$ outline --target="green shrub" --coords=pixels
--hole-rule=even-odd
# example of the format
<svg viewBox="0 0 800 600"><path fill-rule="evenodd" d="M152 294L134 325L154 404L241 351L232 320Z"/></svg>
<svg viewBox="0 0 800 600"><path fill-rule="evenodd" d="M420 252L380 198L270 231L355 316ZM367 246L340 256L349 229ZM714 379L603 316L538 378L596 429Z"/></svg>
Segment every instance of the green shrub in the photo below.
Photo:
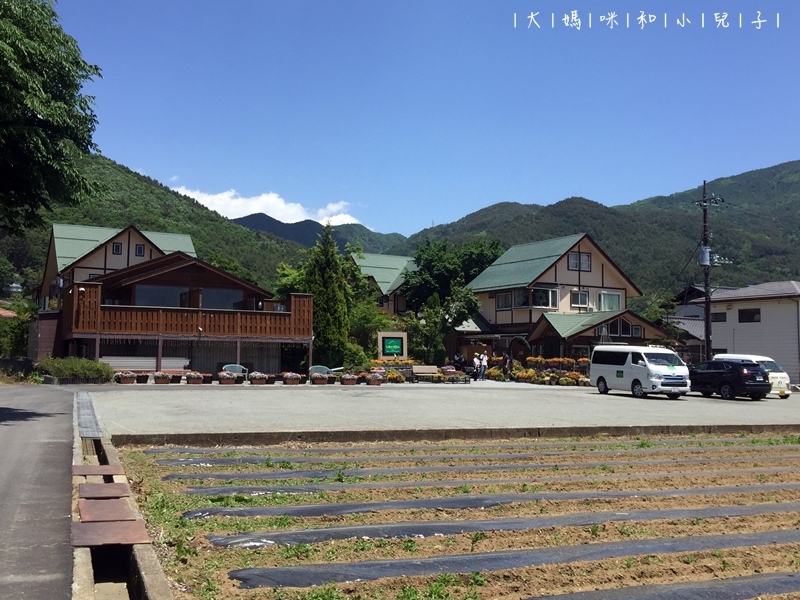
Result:
<svg viewBox="0 0 800 600"><path fill-rule="evenodd" d="M352 370L356 367L360 367L366 365L369 361L369 360L363 348L359 344L348 342L344 350L343 365L326 365L332 368L343 366L348 369Z"/></svg>
<svg viewBox="0 0 800 600"><path fill-rule="evenodd" d="M37 364L37 370L45 374L60 378L76 377L89 378L113 378L115 371L109 364L89 359L74 357L68 357L66 358L50 358L44 359Z"/></svg>
<svg viewBox="0 0 800 600"><path fill-rule="evenodd" d="M495 367L491 367L486 372L486 378L490 380L499 381L504 381L505 377L502 369Z"/></svg>

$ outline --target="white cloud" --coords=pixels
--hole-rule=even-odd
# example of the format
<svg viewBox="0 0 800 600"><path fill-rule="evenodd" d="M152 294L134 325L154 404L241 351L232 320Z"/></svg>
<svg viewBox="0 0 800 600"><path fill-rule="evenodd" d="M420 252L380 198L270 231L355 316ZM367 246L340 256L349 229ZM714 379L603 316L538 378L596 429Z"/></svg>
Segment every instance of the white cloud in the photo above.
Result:
<svg viewBox="0 0 800 600"><path fill-rule="evenodd" d="M257 196L245 197L239 195L233 188L224 192L212 194L180 186L171 189L179 193L193 198L205 206L217 212L230 219L241 217L256 213L264 213L280 221L287 223L292 223L308 219L324 223L328 221L333 225L338 225L348 223L359 223L358 219L347 213L348 203L344 201L327 204L324 208L314 209L309 209L298 203L288 202L279 195L273 192L261 194Z"/></svg>

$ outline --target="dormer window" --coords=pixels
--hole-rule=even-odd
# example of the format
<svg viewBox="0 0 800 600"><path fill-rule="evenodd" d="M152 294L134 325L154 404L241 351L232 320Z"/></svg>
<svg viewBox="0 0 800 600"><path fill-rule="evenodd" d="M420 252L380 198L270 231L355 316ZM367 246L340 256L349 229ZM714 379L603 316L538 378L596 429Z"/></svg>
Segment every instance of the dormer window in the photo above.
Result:
<svg viewBox="0 0 800 600"><path fill-rule="evenodd" d="M145 255L145 248L144 244L136 244L135 247L135 256L140 257L144 257Z"/></svg>
<svg viewBox="0 0 800 600"><path fill-rule="evenodd" d="M112 254L115 255L121 255L122 253L122 243L118 242L114 242L112 245Z"/></svg>
<svg viewBox="0 0 800 600"><path fill-rule="evenodd" d="M591 254L582 252L570 252L568 255L568 269L576 271L591 271Z"/></svg>

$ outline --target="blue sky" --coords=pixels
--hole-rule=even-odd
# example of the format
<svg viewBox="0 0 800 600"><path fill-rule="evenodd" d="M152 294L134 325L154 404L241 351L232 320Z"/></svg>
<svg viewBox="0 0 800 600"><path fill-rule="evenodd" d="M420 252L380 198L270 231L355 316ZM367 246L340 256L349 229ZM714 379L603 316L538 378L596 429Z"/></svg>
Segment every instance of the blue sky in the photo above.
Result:
<svg viewBox="0 0 800 600"><path fill-rule="evenodd" d="M361 223L379 232L410 234L503 201L548 205L574 195L612 206L693 188L707 181L800 158L797 59L800 54L800 1L788 0L294 0L61 0L56 6L64 30L76 39L86 60L101 67L104 76L86 87L95 98L99 124L95 138L103 155L194 197L230 219L261 211L287 223L306 218ZM716 24L715 13L727 13L727 28Z"/></svg>

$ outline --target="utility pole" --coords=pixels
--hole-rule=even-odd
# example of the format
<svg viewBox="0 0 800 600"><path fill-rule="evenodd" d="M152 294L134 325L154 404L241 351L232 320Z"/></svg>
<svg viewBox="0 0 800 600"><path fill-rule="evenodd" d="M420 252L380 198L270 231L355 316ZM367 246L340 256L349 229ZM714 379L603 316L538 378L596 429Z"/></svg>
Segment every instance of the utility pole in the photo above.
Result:
<svg viewBox="0 0 800 600"><path fill-rule="evenodd" d="M705 348L705 360L712 360L711 306L711 293L710 272L712 264L711 241L711 235L708 224L708 210L709 206L715 206L725 201L720 197L716 197L713 193L710 198L707 196L706 187L706 182L704 179L702 199L694 202L702 208L703 220L703 227L701 245L699 259L699 264L703 267L704 275L704 326Z"/></svg>

